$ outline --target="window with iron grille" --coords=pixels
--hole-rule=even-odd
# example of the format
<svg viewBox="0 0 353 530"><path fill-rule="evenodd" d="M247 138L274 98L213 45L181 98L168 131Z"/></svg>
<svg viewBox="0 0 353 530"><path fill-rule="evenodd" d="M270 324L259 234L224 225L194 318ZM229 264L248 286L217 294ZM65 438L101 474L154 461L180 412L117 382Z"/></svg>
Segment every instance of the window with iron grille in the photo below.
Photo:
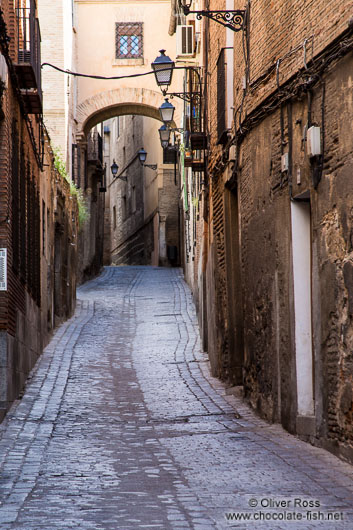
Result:
<svg viewBox="0 0 353 530"><path fill-rule="evenodd" d="M217 129L218 143L223 144L227 138L226 121L226 82L225 53L225 49L222 49L219 56L217 63Z"/></svg>
<svg viewBox="0 0 353 530"><path fill-rule="evenodd" d="M143 23L116 23L116 59L130 59L143 57Z"/></svg>

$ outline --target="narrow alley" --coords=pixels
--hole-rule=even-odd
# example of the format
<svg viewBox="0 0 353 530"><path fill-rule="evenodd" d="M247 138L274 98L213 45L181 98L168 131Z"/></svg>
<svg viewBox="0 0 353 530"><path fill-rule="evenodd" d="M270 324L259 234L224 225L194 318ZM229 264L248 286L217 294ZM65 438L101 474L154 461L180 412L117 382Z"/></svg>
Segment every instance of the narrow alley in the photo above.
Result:
<svg viewBox="0 0 353 530"><path fill-rule="evenodd" d="M188 528L201 530L231 528L352 528L352 468L329 453L311 446L286 433L279 425L270 426L254 415L241 399L227 393L223 384L209 375L207 358L200 348L197 320L190 290L184 282L180 269L144 267L107 267L99 277L83 285L78 291L78 307L74 316L59 328L32 373L23 396L15 404L0 427L0 526L2 530L66 530L70 528L89 530L123 530L143 528L177 529Z"/></svg>

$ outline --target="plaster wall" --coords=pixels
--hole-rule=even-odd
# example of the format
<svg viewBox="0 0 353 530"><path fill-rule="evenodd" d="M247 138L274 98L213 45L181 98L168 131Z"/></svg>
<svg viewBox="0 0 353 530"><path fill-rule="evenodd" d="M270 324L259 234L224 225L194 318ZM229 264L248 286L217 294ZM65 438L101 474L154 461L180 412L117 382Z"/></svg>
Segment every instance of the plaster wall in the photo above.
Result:
<svg viewBox="0 0 353 530"><path fill-rule="evenodd" d="M175 58L175 39L168 34L168 28L170 13L170 0L146 0L131 2L126 0L108 1L98 1L76 0L77 42L77 67L80 72L91 74L100 74L106 76L122 76L151 71L151 64L159 54L158 50L164 48L172 59ZM143 22L143 58L131 59L116 59L115 46L115 25L119 22ZM78 104L99 93L117 88L130 88L156 90L157 88L154 75L127 79L106 81L90 79L89 82L81 78L78 83ZM175 87L182 78L182 71L175 71L171 90L177 91Z"/></svg>

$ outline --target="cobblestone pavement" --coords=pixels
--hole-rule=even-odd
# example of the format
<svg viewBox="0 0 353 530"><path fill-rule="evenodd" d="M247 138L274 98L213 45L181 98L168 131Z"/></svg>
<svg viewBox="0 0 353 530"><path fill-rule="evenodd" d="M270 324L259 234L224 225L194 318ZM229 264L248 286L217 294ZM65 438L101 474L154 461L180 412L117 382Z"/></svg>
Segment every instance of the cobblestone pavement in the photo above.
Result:
<svg viewBox="0 0 353 530"><path fill-rule="evenodd" d="M80 287L78 307L74 317L60 327L32 373L22 400L15 404L0 428L0 528L4 530L74 529L93 530L166 529L287 528L353 528L352 509L353 490L352 467L324 451L303 443L276 426L268 425L256 417L240 400L227 394L223 385L209 375L207 358L200 348L196 318L190 292L182 279L180 270L143 267L106 268L100 277ZM252 518L248 521L236 521L242 511ZM286 522L286 518L295 512L296 522ZM304 508L310 501L318 506ZM314 517L326 518L317 522Z"/></svg>

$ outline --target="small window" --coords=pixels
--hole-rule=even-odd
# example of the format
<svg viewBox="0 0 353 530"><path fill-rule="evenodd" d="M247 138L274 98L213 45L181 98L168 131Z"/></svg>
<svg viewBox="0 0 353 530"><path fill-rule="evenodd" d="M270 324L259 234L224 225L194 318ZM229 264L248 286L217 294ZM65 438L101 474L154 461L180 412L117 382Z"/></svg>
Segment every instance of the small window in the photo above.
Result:
<svg viewBox="0 0 353 530"><path fill-rule="evenodd" d="M139 58L143 57L143 27L142 23L116 23L116 59L124 59Z"/></svg>
<svg viewBox="0 0 353 530"><path fill-rule="evenodd" d="M113 209L113 229L116 230L117 223L116 212L116 206L114 206Z"/></svg>
<svg viewBox="0 0 353 530"><path fill-rule="evenodd" d="M122 214L122 219L124 222L127 216L127 200L126 195L123 195L122 198L121 209Z"/></svg>
<svg viewBox="0 0 353 530"><path fill-rule="evenodd" d="M136 187L134 186L132 186L131 201L132 207L132 211L133 213L136 212Z"/></svg>

